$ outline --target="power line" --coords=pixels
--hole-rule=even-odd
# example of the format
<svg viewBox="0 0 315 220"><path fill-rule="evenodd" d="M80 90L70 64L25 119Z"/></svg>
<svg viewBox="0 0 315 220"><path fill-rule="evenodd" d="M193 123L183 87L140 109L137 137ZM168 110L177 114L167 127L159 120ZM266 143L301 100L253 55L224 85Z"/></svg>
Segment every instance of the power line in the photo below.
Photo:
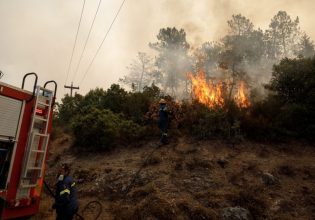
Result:
<svg viewBox="0 0 315 220"><path fill-rule="evenodd" d="M68 67L66 79L64 84L66 84L68 79L69 74L71 65L72 64L73 56L76 45L78 35L81 23L82 18L85 5L85 0L83 0L83 6L82 8L80 17L79 22L77 29L76 35L73 47L71 56L70 61Z"/></svg>
<svg viewBox="0 0 315 220"><path fill-rule="evenodd" d="M83 77L79 84L80 86L83 81L85 77L90 69L94 61L102 46L110 31L113 25L121 10L126 0L123 0L113 20L109 27L109 28L106 33L104 37L95 54L86 71L85 72Z"/></svg>
<svg viewBox="0 0 315 220"><path fill-rule="evenodd" d="M101 2L103 1L101 0L100 0L96 11L91 25L89 31L88 35L85 42L84 47L80 56L79 62L78 63L76 67L76 69L74 75L72 79L73 82L77 74L82 58L86 48L87 43L90 37L91 32L94 25L95 20L99 10Z"/></svg>

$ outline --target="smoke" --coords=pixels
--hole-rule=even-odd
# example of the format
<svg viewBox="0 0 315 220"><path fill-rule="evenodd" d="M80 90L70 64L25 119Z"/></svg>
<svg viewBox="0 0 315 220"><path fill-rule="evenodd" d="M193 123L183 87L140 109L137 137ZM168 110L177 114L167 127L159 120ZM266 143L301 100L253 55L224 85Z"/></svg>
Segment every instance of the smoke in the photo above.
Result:
<svg viewBox="0 0 315 220"><path fill-rule="evenodd" d="M218 0L214 1L204 0L193 1L189 0L143 0L131 1L127 0L121 12L92 67L80 88L79 92L83 94L96 87L108 87L126 74L126 67L140 50L153 56L157 53L148 47L148 42L156 42L156 36L160 28L171 27L184 28L187 34L187 39L192 48L199 48L203 42L218 41L227 34L228 29L227 22L233 14L241 14L252 20L256 28L260 27L264 29L268 27L271 18L280 10L287 11L292 18L299 16L302 29L313 39L315 39L313 0L264 0ZM66 78L66 72L70 57L81 8L83 1L71 0L66 1L62 0L48 1L31 0L25 1L11 0L9 1L0 1L0 24L1 28L0 43L0 69L7 74L1 79L11 84L19 86L24 73L33 71L38 73L40 83L54 78L62 88ZM75 86L82 79L83 75L117 10L122 1L103 1L84 56L77 77L74 81ZM96 8L98 0L87 1L80 32L79 31L78 46L74 58L74 65L78 63L78 58ZM61 89L58 93L59 98L68 92ZM73 75L71 71L69 78L70 83Z"/></svg>
<svg viewBox="0 0 315 220"><path fill-rule="evenodd" d="M190 45L191 51L200 49L200 46L211 39L215 39L219 43L224 44L223 38L230 33L228 28L227 21L231 19L233 13L235 14L236 9L242 10L249 5L250 2L237 4L235 1L226 1L204 2L204 4L193 4L186 2L188 4L183 4L184 1L181 1L182 4L176 4L177 9L175 10L173 15L180 17L182 17L184 12L190 11L186 14L187 18L199 11L201 15L206 8L213 13L206 17L200 16L194 17L194 21L186 21L186 19L177 22L182 25L178 27L182 28L186 31L188 42ZM237 63L239 75L240 74L246 75L246 80L249 85L257 90L263 91L262 88L270 79L273 65L277 63L282 57L286 56L293 57L294 53L293 46L289 52L275 59L270 57L262 56L254 62L250 62L247 60L241 60ZM251 20L255 26L255 30L263 29L263 34L269 27L270 20L279 12L275 11L268 19L255 23L256 17L247 17L246 14L242 14ZM227 71L223 71L218 67L209 71L207 76L217 78L224 78ZM250 42L244 45L241 44L237 46L236 53L241 53L248 50L249 44L258 44L252 39L248 39ZM277 7L282 7L278 10L284 10L284 8L288 8L288 4L276 3ZM176 73L178 78L182 77L190 70L187 68L180 74ZM250 15L255 14L252 12L258 10L250 7L246 12ZM167 7L175 7L174 1L167 1ZM287 12L293 21L298 16ZM252 56L258 56L259 51L252 51ZM228 46L225 45L221 52L225 50L229 50ZM304 6L307 7L310 2L304 2ZM180 59L178 63L182 67L184 66ZM212 33L208 30L218 30ZM208 60L212 64L215 60ZM300 24L302 31L304 25ZM208 24L208 28L202 28ZM264 10L264 11L267 5L263 5ZM260 43L264 44L263 39ZM206 66L210 64L204 63ZM270 14L270 12L264 14Z"/></svg>

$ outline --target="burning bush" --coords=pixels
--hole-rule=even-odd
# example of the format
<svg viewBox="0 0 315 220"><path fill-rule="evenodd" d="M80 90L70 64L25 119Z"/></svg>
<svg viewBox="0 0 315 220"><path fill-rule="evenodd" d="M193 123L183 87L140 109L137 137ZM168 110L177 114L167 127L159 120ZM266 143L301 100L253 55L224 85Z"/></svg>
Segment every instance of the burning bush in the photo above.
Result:
<svg viewBox="0 0 315 220"><path fill-rule="evenodd" d="M180 103L175 101L174 100L171 96L167 96L163 98L167 101L167 105L169 113L169 118L172 127L177 128L180 123L182 119L182 107ZM149 108L149 111L145 114L145 118L147 122L152 124L156 125L158 120L159 115L159 105L158 101L154 101L156 102L152 102Z"/></svg>
<svg viewBox="0 0 315 220"><path fill-rule="evenodd" d="M231 100L228 104L223 102L222 101L222 106L214 104L208 103L209 105L202 103L203 98L190 101L176 102L171 96L165 97L170 114L170 124L171 130L179 130L184 131L186 135L204 139L226 137L230 137L236 134L240 127L239 123L244 114L246 113L247 109L242 108L237 104L235 100ZM155 126L158 119L159 106L158 102L152 102L148 112L145 115L147 122Z"/></svg>
<svg viewBox="0 0 315 220"><path fill-rule="evenodd" d="M250 106L250 103L248 98L247 91L244 81L238 81L236 84L236 91L234 88L235 85L227 80L218 80L218 82L211 80L207 80L204 73L201 69L195 76L191 73L188 74L188 77L191 79L192 85L193 94L196 100L212 109L217 108L223 108L226 104L232 100L234 100L238 107L242 108L246 108Z"/></svg>

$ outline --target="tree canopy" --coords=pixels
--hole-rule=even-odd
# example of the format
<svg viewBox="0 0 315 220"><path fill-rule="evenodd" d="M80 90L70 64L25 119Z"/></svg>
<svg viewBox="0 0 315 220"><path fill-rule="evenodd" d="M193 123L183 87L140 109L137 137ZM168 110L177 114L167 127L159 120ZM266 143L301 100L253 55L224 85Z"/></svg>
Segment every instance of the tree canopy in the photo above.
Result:
<svg viewBox="0 0 315 220"><path fill-rule="evenodd" d="M178 88L181 80L186 80L186 73L191 69L190 60L188 56L188 50L190 46L186 39L186 32L182 29L179 30L174 27L170 28L161 28L157 36L158 42L148 44L150 47L158 52L158 55L156 60L156 64L159 69L163 75L164 80L163 85L164 90L167 92L168 89L170 89L172 95L175 95Z"/></svg>

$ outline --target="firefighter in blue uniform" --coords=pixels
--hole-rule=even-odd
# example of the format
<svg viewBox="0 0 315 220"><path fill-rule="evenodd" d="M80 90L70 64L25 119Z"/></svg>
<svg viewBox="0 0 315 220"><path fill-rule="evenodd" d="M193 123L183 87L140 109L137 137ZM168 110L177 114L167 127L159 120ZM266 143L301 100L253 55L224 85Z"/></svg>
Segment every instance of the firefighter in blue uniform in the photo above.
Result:
<svg viewBox="0 0 315 220"><path fill-rule="evenodd" d="M75 214L78 210L77 190L76 189L75 183L72 178L73 177L69 176L70 170L69 166L66 164L62 164L61 168L59 172L58 179L56 186L55 202L53 206L54 209L56 209L57 216L56 220L72 220Z"/></svg>
<svg viewBox="0 0 315 220"><path fill-rule="evenodd" d="M167 129L168 131L169 122L168 113L169 113L167 108L166 101L165 99L161 99L159 102L160 106L159 111L159 117L158 124L160 131L161 129L162 135L160 141L161 144L167 144L168 142L168 136Z"/></svg>

